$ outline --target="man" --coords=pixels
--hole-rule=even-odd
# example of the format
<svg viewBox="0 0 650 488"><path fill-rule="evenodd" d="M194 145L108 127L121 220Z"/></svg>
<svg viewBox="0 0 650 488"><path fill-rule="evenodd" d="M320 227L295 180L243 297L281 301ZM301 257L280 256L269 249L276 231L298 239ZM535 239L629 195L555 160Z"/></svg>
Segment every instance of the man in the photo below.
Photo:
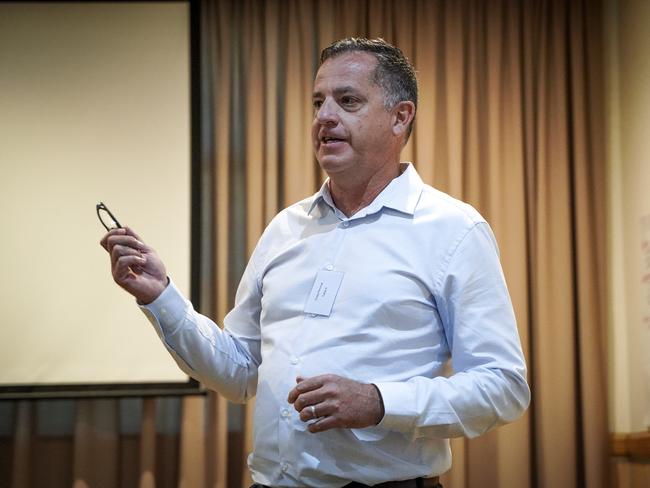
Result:
<svg viewBox="0 0 650 488"><path fill-rule="evenodd" d="M399 155L409 136L416 111L417 85L414 69L399 50L381 40L345 39L325 48L314 84L312 137L316 158L329 177L318 193L280 212L264 231L242 277L233 310L226 316L224 331L196 312L168 279L165 269L155 252L128 229L112 230L101 242L110 251L114 281L134 295L182 370L234 401L242 402L256 394L254 449L248 461L256 486L288 487L433 486L450 465L449 436L477 436L495 426L518 418L528 405L530 393L525 378L525 364L494 238L486 222L473 208L423 184L412 164L400 162ZM454 375L442 377L445 363L451 357Z"/></svg>

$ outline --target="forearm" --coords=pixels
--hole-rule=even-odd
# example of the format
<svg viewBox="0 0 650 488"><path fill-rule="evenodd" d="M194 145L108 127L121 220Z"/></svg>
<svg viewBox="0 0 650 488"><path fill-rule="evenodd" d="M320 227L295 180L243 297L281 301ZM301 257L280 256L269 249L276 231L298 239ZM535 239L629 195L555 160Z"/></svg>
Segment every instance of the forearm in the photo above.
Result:
<svg viewBox="0 0 650 488"><path fill-rule="evenodd" d="M190 302L183 297L172 282L162 294L153 302L141 308L154 327L165 346L181 369L189 375L234 402L243 402L255 394L258 364L245 343L239 340L226 331L222 330L211 320L195 311Z"/></svg>
<svg viewBox="0 0 650 488"><path fill-rule="evenodd" d="M460 240L451 257L446 270L435 287L433 294L438 315L443 326L455 374L449 377L427 378L419 375L402 382L376 383L381 392L386 412L380 426L409 433L415 437L425 436L432 437L479 436L494 427L514 420L520 416L530 403L530 393L526 380L526 365L517 330L516 320L500 265L495 241L488 225L481 223L471 228Z"/></svg>
<svg viewBox="0 0 650 488"><path fill-rule="evenodd" d="M524 412L530 402L530 393L523 371L496 369L480 367L473 370L458 373L448 378L443 377L433 378L416 377L404 382L376 382L384 401L385 415L379 425L390 430L397 430L417 438L423 437L447 438L460 436L475 437L484 433L492 428L515 420Z"/></svg>

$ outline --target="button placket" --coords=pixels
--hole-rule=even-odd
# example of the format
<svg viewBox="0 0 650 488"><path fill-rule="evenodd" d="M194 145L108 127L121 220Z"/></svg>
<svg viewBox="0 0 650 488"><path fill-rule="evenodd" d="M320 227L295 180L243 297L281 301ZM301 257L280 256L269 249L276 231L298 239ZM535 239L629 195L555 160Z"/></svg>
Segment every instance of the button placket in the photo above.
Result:
<svg viewBox="0 0 650 488"><path fill-rule="evenodd" d="M278 426L278 438L279 458L282 462L281 467L286 464L287 469L282 469L283 473L287 471L289 466L286 460L292 458L292 449L290 440L292 436L293 427L290 422L291 418L291 408L287 403L279 409Z"/></svg>

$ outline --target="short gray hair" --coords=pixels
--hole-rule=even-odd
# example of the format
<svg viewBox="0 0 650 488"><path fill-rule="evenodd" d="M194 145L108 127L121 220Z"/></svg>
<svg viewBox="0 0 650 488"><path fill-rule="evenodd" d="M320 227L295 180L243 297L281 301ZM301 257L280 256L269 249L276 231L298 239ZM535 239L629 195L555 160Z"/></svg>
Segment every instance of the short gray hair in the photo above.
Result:
<svg viewBox="0 0 650 488"><path fill-rule="evenodd" d="M388 110L401 101L412 101L417 110L418 96L418 87L416 73L414 67L399 48L388 43L381 38L373 39L351 37L336 41L321 52L320 61L321 65L327 60L345 53L354 52L366 52L372 55L377 59L378 63L374 73L373 80L376 84L383 88L385 95L385 106ZM414 120L414 118L408 129L406 141L410 136Z"/></svg>

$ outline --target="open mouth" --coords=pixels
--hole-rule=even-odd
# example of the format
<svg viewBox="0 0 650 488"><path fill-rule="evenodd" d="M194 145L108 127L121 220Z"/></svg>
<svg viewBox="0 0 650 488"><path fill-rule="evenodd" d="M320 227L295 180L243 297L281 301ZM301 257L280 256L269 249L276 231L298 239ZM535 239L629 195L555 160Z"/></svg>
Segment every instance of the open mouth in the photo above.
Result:
<svg viewBox="0 0 650 488"><path fill-rule="evenodd" d="M334 144L340 142L345 142L345 140L343 139L332 137L325 137L321 139L321 144L327 145L330 144Z"/></svg>

